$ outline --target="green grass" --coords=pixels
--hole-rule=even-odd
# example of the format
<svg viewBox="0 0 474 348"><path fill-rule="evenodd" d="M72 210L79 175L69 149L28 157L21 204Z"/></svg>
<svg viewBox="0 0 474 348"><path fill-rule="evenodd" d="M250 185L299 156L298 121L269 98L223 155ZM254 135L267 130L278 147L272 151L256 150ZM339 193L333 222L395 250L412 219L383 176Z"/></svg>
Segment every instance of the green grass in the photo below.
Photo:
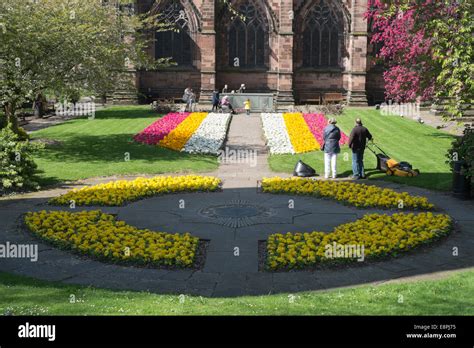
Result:
<svg viewBox="0 0 474 348"><path fill-rule="evenodd" d="M358 287L327 291L294 293L294 302L290 303L289 294L285 294L231 298L207 298L186 296L184 303L179 303L179 296L150 294L145 292L115 291L76 286L40 281L0 272L0 314L9 313L16 315L474 315L474 270L455 273L441 279ZM75 296L76 303L70 303L71 294ZM403 302L399 303L400 295L403 296Z"/></svg>
<svg viewBox="0 0 474 348"><path fill-rule="evenodd" d="M376 157L366 149L365 156L365 165L367 174L373 179L379 179L437 190L449 190L451 186L452 174L449 167L445 162L447 150L451 147L454 136L437 130L427 125L420 124L412 120L394 116L382 116L379 111L372 108L349 108L338 118L338 125L348 136L353 128L355 118L361 117L365 125L373 135L376 143L389 155L397 160L410 162L413 166L421 171L421 176L413 178L390 177L376 171ZM298 159L303 160L315 168L319 175L324 171L323 153L318 151L304 154L290 155L274 155L270 157L269 162L272 171L291 173ZM341 154L338 159L338 170L339 176L348 176L352 174L351 160L351 150L346 146L341 149Z"/></svg>
<svg viewBox="0 0 474 348"><path fill-rule="evenodd" d="M84 118L72 120L62 124L46 128L32 133L32 139L45 138L59 141L60 145L50 145L36 156L35 160L39 168L43 185L69 180L75 180L93 177L126 174L148 174L213 171L219 166L215 157L185 154L153 146L138 144L132 141L133 136L155 121L160 116L150 110L149 106L128 106L124 107L111 107L103 110L97 111L95 119L91 120ZM125 161L125 153L130 153L130 161Z"/></svg>

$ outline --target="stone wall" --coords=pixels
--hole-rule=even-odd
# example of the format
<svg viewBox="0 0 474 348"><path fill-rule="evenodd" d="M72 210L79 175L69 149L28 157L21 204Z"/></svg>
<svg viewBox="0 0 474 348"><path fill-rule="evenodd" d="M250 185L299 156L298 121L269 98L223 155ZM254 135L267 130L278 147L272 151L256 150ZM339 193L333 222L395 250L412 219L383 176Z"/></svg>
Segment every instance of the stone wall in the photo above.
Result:
<svg viewBox="0 0 474 348"><path fill-rule="evenodd" d="M220 89L227 83L230 90L239 88L240 84L246 83L248 92L273 92L281 104L294 104L294 97L304 91L342 91L350 104L367 105L367 89L376 90L381 89L379 71L367 75L367 51L368 47L367 24L363 16L368 0L345 0L341 1L325 0L336 8L344 22L340 67L336 69L320 71L302 68L302 34L300 24L308 12L319 0L250 0L259 10L266 29L265 68L245 70L241 68L229 67L229 59L227 51L227 31L231 18L227 10L217 0L182 0L181 2L190 21L193 41L195 45L192 69L169 69L153 72L137 72L137 82L139 91L152 97L173 93L178 98L187 86L194 88L207 101L214 88ZM142 13L165 4L167 0L137 0L137 7ZM246 0L231 0L233 6L237 7ZM153 55L155 50L154 45L149 48L149 54Z"/></svg>

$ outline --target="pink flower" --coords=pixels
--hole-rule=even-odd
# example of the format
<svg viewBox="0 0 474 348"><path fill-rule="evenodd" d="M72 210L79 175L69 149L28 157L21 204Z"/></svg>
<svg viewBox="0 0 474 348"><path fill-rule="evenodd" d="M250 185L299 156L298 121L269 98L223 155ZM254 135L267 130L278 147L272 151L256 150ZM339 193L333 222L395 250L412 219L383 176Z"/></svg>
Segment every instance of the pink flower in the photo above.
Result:
<svg viewBox="0 0 474 348"><path fill-rule="evenodd" d="M183 111L179 113L170 113L156 121L141 132L134 136L134 141L150 145L155 145L159 143L163 138L173 130L191 114Z"/></svg>
<svg viewBox="0 0 474 348"><path fill-rule="evenodd" d="M328 121L326 117L322 114L304 114L303 116L308 126L318 143L322 146L324 143L324 128L328 125ZM349 139L347 135L341 130L341 134L340 145L347 144Z"/></svg>

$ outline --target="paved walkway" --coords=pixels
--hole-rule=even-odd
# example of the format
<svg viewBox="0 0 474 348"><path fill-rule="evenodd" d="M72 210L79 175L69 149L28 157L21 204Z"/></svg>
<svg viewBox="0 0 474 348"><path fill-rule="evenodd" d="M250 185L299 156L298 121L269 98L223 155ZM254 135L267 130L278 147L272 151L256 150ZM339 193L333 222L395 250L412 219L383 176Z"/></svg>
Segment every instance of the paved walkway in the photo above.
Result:
<svg viewBox="0 0 474 348"><path fill-rule="evenodd" d="M46 209L67 209L47 206L47 199L66 190L67 186L31 194L0 200L0 243L38 243L40 251L39 260L35 262L15 259L0 259L0 270L41 279L106 288L150 291L159 293L187 294L220 297L318 290L371 283L379 283L409 277L431 277L440 272L474 267L474 202L459 201L446 194L384 182L368 182L415 194L426 196L442 210L454 218L458 228L449 238L435 245L392 260L368 264L364 263L341 269L329 269L307 272L272 273L258 271L258 240L264 240L272 233L294 231L330 231L337 225L355 220L368 213L381 212L376 209L363 210L345 206L329 200L257 193L256 181L262 177L278 175L269 171L259 117L238 115L233 119L227 143L229 156L216 173L209 173L224 178L224 191L216 193L195 193L161 196L139 201L124 207L101 207L104 212L117 214L118 218L136 227L171 232L187 232L210 241L204 268L199 271L173 271L127 267L103 263L70 254L37 241L29 233L19 232L18 227L24 212ZM239 150L250 157L245 160L235 160L230 150ZM111 180L109 177L84 181L88 183ZM294 208L290 209L288 204L290 199L294 200ZM180 199L185 201L184 210L179 207ZM453 256L453 248L458 248L459 256Z"/></svg>
<svg viewBox="0 0 474 348"><path fill-rule="evenodd" d="M289 177L288 173L276 173L271 171L268 164L268 150L263 134L261 120L258 113L248 116L240 114L233 117L229 130L226 145L226 153L215 175L224 180L224 188L228 189L233 188L243 188L256 187L258 180L264 177L271 177L276 176Z"/></svg>

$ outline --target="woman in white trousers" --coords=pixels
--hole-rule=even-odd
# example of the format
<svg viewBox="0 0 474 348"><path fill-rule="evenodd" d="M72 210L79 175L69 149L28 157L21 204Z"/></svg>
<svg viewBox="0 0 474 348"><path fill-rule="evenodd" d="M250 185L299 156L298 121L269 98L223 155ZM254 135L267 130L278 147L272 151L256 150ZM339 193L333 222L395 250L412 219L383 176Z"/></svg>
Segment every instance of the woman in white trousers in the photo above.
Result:
<svg viewBox="0 0 474 348"><path fill-rule="evenodd" d="M328 122L328 126L325 127L324 132L324 142L323 149L324 153L325 171L325 179L329 179L332 171L332 177L334 180L337 176L337 156L340 152L340 147L339 142L341 138L341 134L340 130L336 125L337 121L332 117Z"/></svg>

